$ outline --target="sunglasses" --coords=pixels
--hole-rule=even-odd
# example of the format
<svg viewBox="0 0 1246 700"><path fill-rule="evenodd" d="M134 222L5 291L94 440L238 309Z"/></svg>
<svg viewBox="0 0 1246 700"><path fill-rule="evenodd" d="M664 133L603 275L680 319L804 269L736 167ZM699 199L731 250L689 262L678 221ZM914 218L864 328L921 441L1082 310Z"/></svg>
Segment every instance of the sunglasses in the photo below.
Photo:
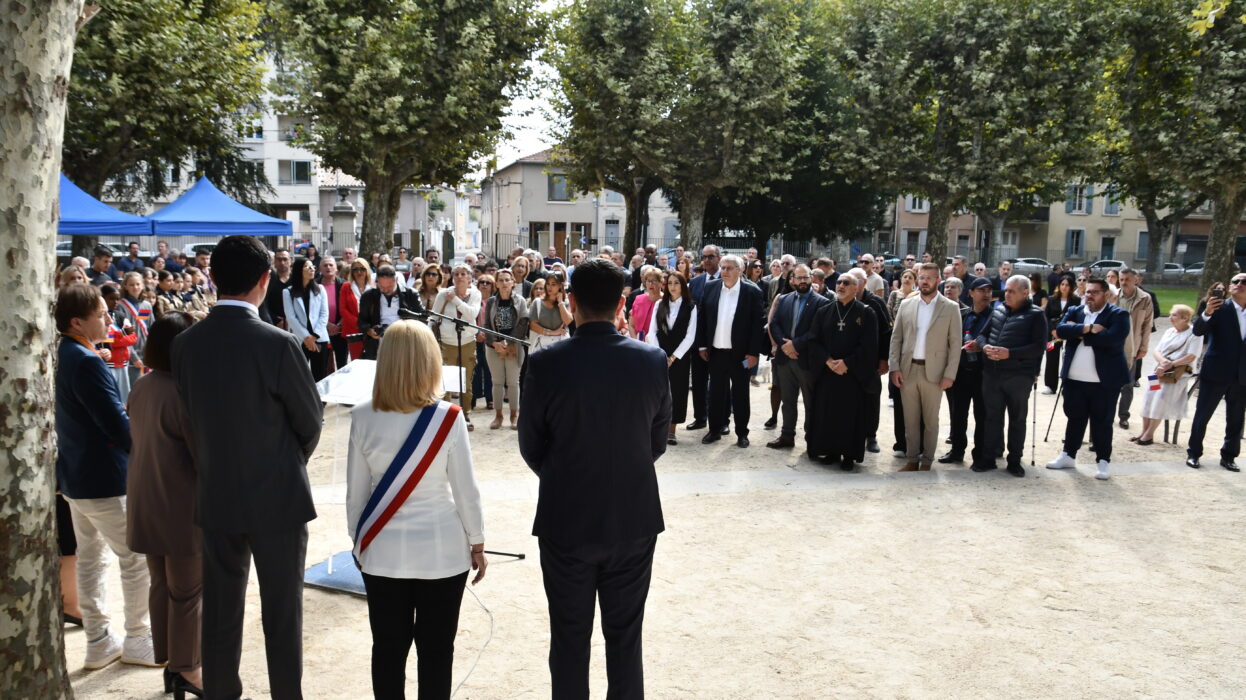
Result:
<svg viewBox="0 0 1246 700"><path fill-rule="evenodd" d="M482 281L477 283L477 286L491 286L494 284L486 281Z"/></svg>
<svg viewBox="0 0 1246 700"><path fill-rule="evenodd" d="M1235 280L1231 280L1230 284L1233 285L1242 284L1246 284L1246 279L1233 279Z"/></svg>
<svg viewBox="0 0 1246 700"><path fill-rule="evenodd" d="M841 280L836 282L836 286L838 287L843 286L856 286L846 281Z"/></svg>

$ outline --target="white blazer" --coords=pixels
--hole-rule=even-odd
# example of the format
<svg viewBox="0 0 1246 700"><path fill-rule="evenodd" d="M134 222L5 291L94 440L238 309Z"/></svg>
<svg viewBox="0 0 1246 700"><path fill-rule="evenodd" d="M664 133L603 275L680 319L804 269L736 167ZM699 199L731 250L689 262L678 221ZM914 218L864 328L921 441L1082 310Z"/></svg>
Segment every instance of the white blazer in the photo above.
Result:
<svg viewBox="0 0 1246 700"><path fill-rule="evenodd" d="M282 294L284 311L290 331L302 343L303 339L310 335L315 335L318 341L326 343L330 340L327 332L328 310L326 292L322 286L320 294L311 294L309 301L310 315L302 300L293 300L289 287L283 290Z"/></svg>
<svg viewBox="0 0 1246 700"><path fill-rule="evenodd" d="M471 568L470 545L484 542L481 500L474 473L466 423L461 412L446 438L446 442L408 498L364 551L360 561L361 569L368 574L393 578L437 579L457 575ZM373 491L410 433L420 412L404 413L375 411L369 400L352 408L346 499L347 531L354 542L359 519Z"/></svg>

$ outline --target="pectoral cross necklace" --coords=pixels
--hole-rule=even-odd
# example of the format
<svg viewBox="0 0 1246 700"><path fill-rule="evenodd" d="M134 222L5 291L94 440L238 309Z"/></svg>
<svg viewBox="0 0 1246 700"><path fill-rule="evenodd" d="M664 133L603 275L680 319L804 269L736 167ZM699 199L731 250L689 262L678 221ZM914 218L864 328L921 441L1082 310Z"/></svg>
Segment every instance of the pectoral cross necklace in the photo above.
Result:
<svg viewBox="0 0 1246 700"><path fill-rule="evenodd" d="M838 330L843 331L845 326L846 320L841 311L839 303L835 302L836 311L838 320L837 322ZM852 313L850 309L849 314Z"/></svg>

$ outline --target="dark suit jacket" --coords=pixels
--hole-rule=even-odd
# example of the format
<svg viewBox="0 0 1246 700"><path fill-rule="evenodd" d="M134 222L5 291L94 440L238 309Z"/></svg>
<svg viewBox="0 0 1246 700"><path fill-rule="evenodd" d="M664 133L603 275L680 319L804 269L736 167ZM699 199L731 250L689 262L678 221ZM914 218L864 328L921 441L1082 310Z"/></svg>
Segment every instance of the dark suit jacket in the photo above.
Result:
<svg viewBox="0 0 1246 700"><path fill-rule="evenodd" d="M1226 299L1223 305L1211 316L1209 321L1203 321L1201 313L1195 317L1193 325L1193 335L1204 336L1209 340L1200 371L1203 381L1209 382L1246 384L1246 373L1241 365L1246 361L1236 309L1231 299Z"/></svg>
<svg viewBox="0 0 1246 700"><path fill-rule="evenodd" d="M114 377L99 355L72 339L64 336L59 344L55 388L55 427L58 444L56 469L59 486L64 496L77 499L91 499L124 496L126 491L128 457L131 447L130 422L122 403Z"/></svg>
<svg viewBox="0 0 1246 700"><path fill-rule="evenodd" d="M359 332L366 335L370 329L380 324L381 315L380 308L382 294L376 286L364 292L361 296L359 303L358 324ZM412 288L398 288L396 293L399 308L418 312L423 310L418 293ZM370 337L364 337L363 357L370 359L375 359L380 342Z"/></svg>
<svg viewBox="0 0 1246 700"><path fill-rule="evenodd" d="M521 402L518 442L524 461L540 478L539 496L532 534L568 546L588 544L612 545L655 535L664 529L654 462L664 453L672 406L664 351L618 334L610 322L582 324L570 339L533 352L528 357ZM566 382L565 377L593 375L593 382ZM611 439L603 443L603 430L608 430ZM601 387L611 387L609 396L602 393Z"/></svg>
<svg viewBox="0 0 1246 700"><path fill-rule="evenodd" d="M704 272L695 276L689 283L690 293L693 299L699 306L702 302L706 285L711 281L709 274ZM715 281L721 277L714 277Z"/></svg>
<svg viewBox="0 0 1246 700"><path fill-rule="evenodd" d="M198 476L194 521L204 529L227 533L248 533L294 529L315 517L306 465L320 436L322 415L319 395L299 342L291 334L262 322L252 310L232 305L216 305L206 318L178 335L172 347L173 373L188 417Z"/></svg>
<svg viewBox="0 0 1246 700"><path fill-rule="evenodd" d="M745 355L761 356L766 350L764 330L765 322L764 293L754 284L741 279L737 283L741 288L731 331L732 355L742 361ZM703 301L699 304L696 349L711 348L717 324L718 306L723 284L721 279L706 284Z"/></svg>
<svg viewBox="0 0 1246 700"><path fill-rule="evenodd" d="M791 324L796 302L796 293L792 292L779 299L769 326L769 334L775 345L780 347L775 353L774 364L782 364L790 361L781 348L786 340L791 339L798 354L797 366L806 370L810 369L808 353L808 343L815 333L813 320L818 308L830 302L824 297L810 290L808 300L794 329Z"/></svg>
<svg viewBox="0 0 1246 700"><path fill-rule="evenodd" d="M1127 336L1131 331L1131 319L1129 313L1114 305L1107 303L1096 319L1097 324L1104 326L1104 331L1096 334L1084 334L1085 305L1071 307L1065 316L1064 321L1056 328L1057 336L1067 342L1060 375L1062 380L1067 380L1070 365L1077 350L1083 342L1094 350L1096 367L1102 387L1108 391L1116 391L1132 380L1125 358L1124 345Z"/></svg>

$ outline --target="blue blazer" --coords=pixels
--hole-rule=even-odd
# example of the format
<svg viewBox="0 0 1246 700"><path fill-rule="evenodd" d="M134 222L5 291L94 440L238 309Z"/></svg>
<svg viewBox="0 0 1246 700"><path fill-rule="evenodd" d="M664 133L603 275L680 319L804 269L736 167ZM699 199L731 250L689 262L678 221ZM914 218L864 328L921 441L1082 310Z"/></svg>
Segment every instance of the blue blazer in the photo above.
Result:
<svg viewBox="0 0 1246 700"><path fill-rule="evenodd" d="M1207 321L1203 321L1201 313L1195 317L1193 325L1193 335L1208 337L1207 349L1202 362L1200 374L1204 382L1233 383L1246 384L1246 376L1243 372L1242 364L1244 359L1243 344L1235 307L1230 298Z"/></svg>
<svg viewBox="0 0 1246 700"><path fill-rule="evenodd" d="M765 341L765 306L764 293L754 283L741 279L737 283L741 287L731 330L732 356L740 361L747 355L761 356L767 348ZM717 324L718 306L723 283L720 279L706 284L703 300L698 306L698 316L696 349L711 348Z"/></svg>
<svg viewBox="0 0 1246 700"><path fill-rule="evenodd" d="M532 534L566 546L612 545L656 535L665 529L654 462L666 451L667 432L672 410L666 354L659 348L620 335L610 322L592 322L581 325L570 338L529 354L521 401L518 441L522 458L541 479ZM594 376L593 382L565 382L565 376ZM607 425L611 439L602 440ZM602 386L612 387L608 395L601 391Z"/></svg>
<svg viewBox="0 0 1246 700"><path fill-rule="evenodd" d="M113 375L99 356L71 338L63 337L59 345L55 389L55 425L58 442L56 469L60 489L68 498L89 499L125 496L129 452L131 447L130 424Z"/></svg>
<svg viewBox="0 0 1246 700"><path fill-rule="evenodd" d="M780 347L775 353L774 362L778 366L790 360L783 352L781 347L788 339L792 340L798 354L797 365L803 369L809 369L808 343L815 334L813 327L813 320L818 308L831 302L827 298L811 290L807 296L807 302L796 325L792 328L792 322L797 296L795 291L787 293L779 298L769 325L768 332L775 345Z"/></svg>
<svg viewBox="0 0 1246 700"><path fill-rule="evenodd" d="M1060 376L1062 380L1067 380L1069 367L1077 350L1083 342L1094 351L1096 368L1101 384L1105 390L1112 391L1118 390L1132 380L1124 354L1124 342L1131 330L1131 321L1129 313L1112 304L1106 304L1096 319L1097 324L1104 326L1105 331L1095 334L1084 334L1085 305L1070 307L1062 322L1056 329L1057 336L1067 342Z"/></svg>
<svg viewBox="0 0 1246 700"><path fill-rule="evenodd" d="M703 299L705 289L708 282L711 281L708 274L704 272L695 276L689 281L690 295L699 307ZM713 279L720 279L720 277L716 277Z"/></svg>

